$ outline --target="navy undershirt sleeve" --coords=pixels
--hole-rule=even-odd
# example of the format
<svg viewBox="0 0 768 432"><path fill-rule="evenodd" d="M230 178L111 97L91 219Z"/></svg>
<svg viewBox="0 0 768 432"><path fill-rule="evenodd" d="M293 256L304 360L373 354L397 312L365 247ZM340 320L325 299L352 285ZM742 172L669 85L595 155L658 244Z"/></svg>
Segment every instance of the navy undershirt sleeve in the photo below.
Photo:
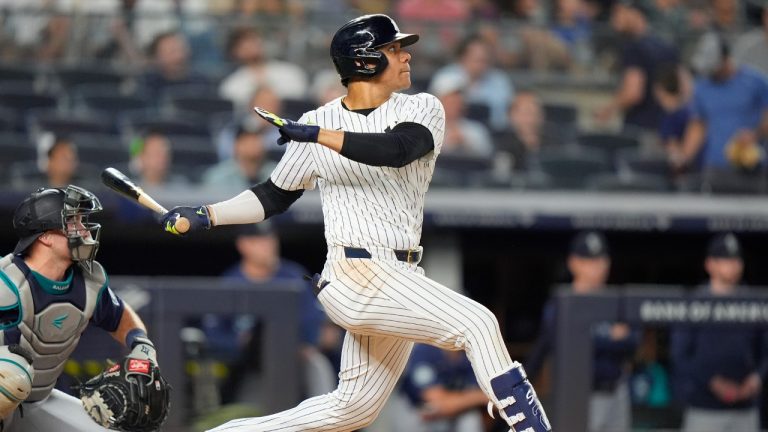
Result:
<svg viewBox="0 0 768 432"><path fill-rule="evenodd" d="M277 214L283 213L303 194L304 190L288 191L278 187L269 179L266 181L256 185L250 189L257 197L264 208L265 219Z"/></svg>
<svg viewBox="0 0 768 432"><path fill-rule="evenodd" d="M434 141L431 133L425 126L411 122L405 122L397 125L390 131L382 133L367 133L345 132L343 145L340 154L345 157L354 161L373 166L403 167L429 153L434 147Z"/></svg>
<svg viewBox="0 0 768 432"><path fill-rule="evenodd" d="M124 304L121 298L116 295L106 283L105 284L98 296L97 300L91 320L93 324L110 332L116 331L121 320L124 309Z"/></svg>

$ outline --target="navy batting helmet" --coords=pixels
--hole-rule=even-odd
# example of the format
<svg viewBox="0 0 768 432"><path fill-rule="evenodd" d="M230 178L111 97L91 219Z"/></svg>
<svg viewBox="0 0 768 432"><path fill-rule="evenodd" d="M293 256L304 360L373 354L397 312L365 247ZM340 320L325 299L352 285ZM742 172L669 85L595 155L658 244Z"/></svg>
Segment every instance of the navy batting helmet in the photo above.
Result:
<svg viewBox="0 0 768 432"><path fill-rule="evenodd" d="M377 49L385 45L398 41L404 46L412 45L419 40L419 35L401 33L396 23L389 16L381 14L374 14L361 16L350 21L344 25L335 33L330 46L330 54L336 69L341 78L342 83L346 86L351 77L372 77L384 70L388 63L383 53Z"/></svg>

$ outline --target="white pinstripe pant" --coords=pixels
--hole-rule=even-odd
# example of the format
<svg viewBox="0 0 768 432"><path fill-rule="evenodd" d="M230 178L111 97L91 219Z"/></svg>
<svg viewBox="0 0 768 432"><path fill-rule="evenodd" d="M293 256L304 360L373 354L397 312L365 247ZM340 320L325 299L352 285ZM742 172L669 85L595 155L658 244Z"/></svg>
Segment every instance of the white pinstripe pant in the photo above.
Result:
<svg viewBox="0 0 768 432"><path fill-rule="evenodd" d="M295 408L264 417L233 420L212 430L229 432L304 431L352 431L366 426L375 419L395 386L406 364L414 342L430 344L447 350L465 350L481 387L491 400L498 403L490 387L490 378L508 370L513 364L506 349L495 316L484 306L425 277L420 267L391 259L345 259L332 249L322 277L330 282L318 296L329 317L347 331L343 347L339 385L334 392L305 400Z"/></svg>

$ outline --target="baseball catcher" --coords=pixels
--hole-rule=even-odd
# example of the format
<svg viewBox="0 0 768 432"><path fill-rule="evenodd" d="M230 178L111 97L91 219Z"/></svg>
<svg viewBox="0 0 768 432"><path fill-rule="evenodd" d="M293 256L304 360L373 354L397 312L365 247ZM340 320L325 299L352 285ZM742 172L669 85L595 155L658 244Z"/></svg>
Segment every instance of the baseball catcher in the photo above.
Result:
<svg viewBox="0 0 768 432"><path fill-rule="evenodd" d="M19 240L13 252L0 257L0 432L50 431L63 432L105 432L109 430L136 431L152 431L160 428L167 415L169 406L169 388L159 371L154 345L147 337L145 325L133 309L111 290L105 270L95 259L99 244L101 226L88 220L103 208L94 194L82 188L71 185L65 188L46 188L37 190L21 202L14 212L13 226ZM81 335L90 324L103 329L131 350L129 355L119 363L80 387L81 399L76 398L54 388L67 360L78 344Z"/></svg>

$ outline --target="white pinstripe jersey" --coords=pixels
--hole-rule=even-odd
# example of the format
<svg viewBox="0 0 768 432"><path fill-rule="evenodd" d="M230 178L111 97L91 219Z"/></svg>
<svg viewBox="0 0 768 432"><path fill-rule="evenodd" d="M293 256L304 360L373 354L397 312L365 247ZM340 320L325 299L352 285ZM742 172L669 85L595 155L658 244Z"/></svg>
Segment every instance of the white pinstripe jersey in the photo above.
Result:
<svg viewBox="0 0 768 432"><path fill-rule="evenodd" d="M319 144L290 142L284 155L271 175L272 182L278 187L285 190L313 189L317 183L320 188L325 225L325 235L328 246L337 245L369 248L380 247L399 249L415 248L419 245L423 221L424 198L432 177L435 162L443 143L445 116L442 105L435 96L425 93L411 95L393 93L390 99L366 116L348 110L342 106L340 98L302 116L299 123L318 124L321 128L354 132L382 133L403 122L411 122L423 125L433 134L434 150L421 158L401 168L371 166L353 161Z"/></svg>

